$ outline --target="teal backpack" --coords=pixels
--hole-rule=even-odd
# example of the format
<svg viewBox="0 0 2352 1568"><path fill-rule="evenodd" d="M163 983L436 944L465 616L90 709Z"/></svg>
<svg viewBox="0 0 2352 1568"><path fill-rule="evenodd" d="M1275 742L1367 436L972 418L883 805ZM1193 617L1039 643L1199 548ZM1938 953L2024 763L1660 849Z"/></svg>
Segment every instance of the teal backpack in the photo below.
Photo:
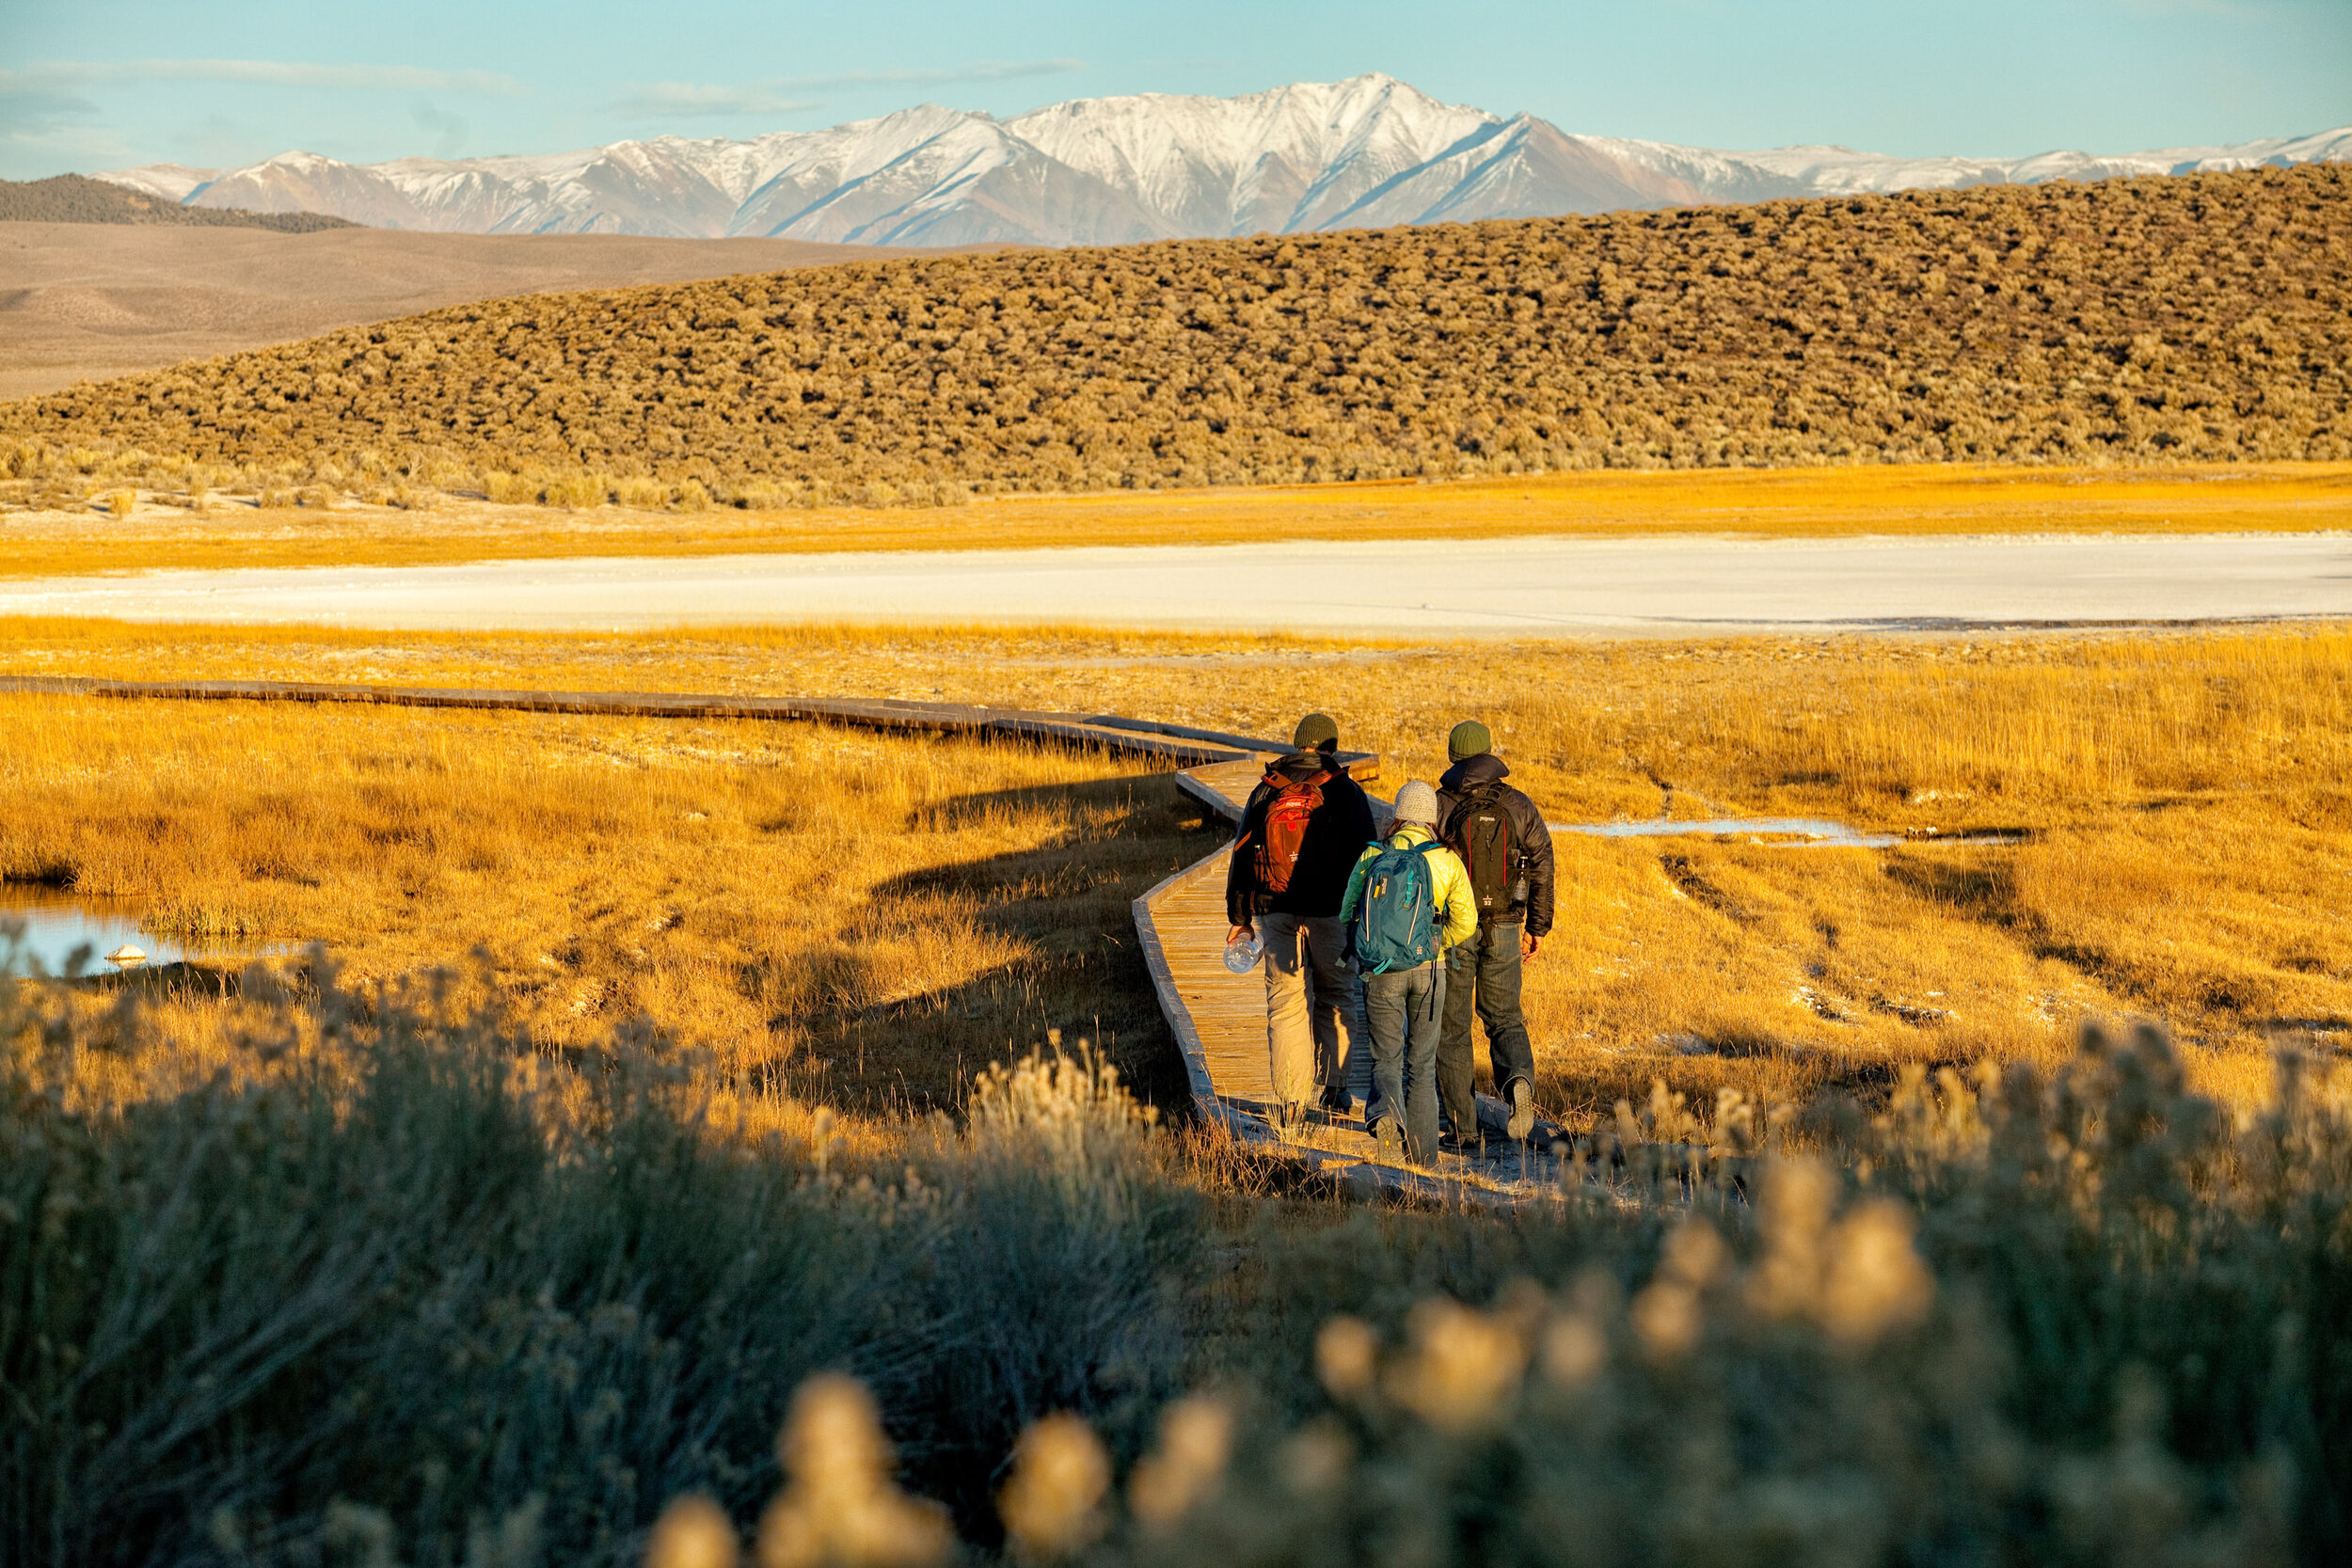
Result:
<svg viewBox="0 0 2352 1568"><path fill-rule="evenodd" d="M1425 855L1442 846L1433 838L1410 848L1387 847L1367 865L1356 916L1355 943L1358 958L1368 973L1378 974L1417 967L1436 959L1440 954L1440 935L1434 904L1434 880Z"/></svg>

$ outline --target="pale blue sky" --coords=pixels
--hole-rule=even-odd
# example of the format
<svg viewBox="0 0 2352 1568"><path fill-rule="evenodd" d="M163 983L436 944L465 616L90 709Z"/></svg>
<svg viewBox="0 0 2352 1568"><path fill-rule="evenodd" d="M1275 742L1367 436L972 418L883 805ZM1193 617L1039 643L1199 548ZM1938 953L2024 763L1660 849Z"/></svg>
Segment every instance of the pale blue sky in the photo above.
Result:
<svg viewBox="0 0 2352 1568"><path fill-rule="evenodd" d="M1736 148L1824 141L1903 154L2018 155L2067 146L2104 152L2298 134L2352 122L2352 0L1201 0L1163 8L1104 0L1003 0L992 6L923 0L669 0L665 2L484 0L0 0L0 175L20 178L156 161L231 166L295 147L346 159L555 150L664 132L737 136L878 115L925 100L1005 114L1068 98L1150 90L1229 94L1384 70L1440 98L1504 113L1527 109L1568 130Z"/></svg>

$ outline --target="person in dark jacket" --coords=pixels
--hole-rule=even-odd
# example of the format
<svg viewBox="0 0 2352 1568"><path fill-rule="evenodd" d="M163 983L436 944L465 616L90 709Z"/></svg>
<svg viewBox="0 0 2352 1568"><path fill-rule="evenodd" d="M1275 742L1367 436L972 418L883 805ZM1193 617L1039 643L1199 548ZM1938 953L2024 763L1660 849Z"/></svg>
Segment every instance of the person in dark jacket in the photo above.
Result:
<svg viewBox="0 0 2352 1568"><path fill-rule="evenodd" d="M1520 1004L1521 963L1534 958L1554 919L1554 856L1548 825L1530 797L1504 783L1510 769L1492 751L1492 735L1485 723L1470 721L1455 725L1449 736L1450 769L1439 779L1439 837L1461 855L1477 881L1481 864L1464 839L1471 817L1498 811L1507 823L1510 864L1488 906L1482 908L1478 934L1451 950L1436 1077L1442 1114L1455 1148L1470 1148L1480 1140L1473 1088L1472 1012L1485 1027L1498 1093L1508 1106L1507 1135L1523 1139L1534 1127L1533 1052Z"/></svg>
<svg viewBox="0 0 2352 1568"><path fill-rule="evenodd" d="M1230 942L1255 932L1263 943L1272 1087L1285 1122L1311 1102L1340 1116L1353 1112L1348 1073L1350 1062L1368 1053L1359 983L1345 957L1346 930L1339 911L1358 857L1374 836L1373 810L1361 788L1336 760L1338 735L1334 720L1318 712L1302 719L1294 735L1295 752L1276 762L1248 800L1230 863L1227 892ZM1266 842L1268 811L1290 790L1320 792L1310 813L1284 886L1269 886L1260 848Z"/></svg>

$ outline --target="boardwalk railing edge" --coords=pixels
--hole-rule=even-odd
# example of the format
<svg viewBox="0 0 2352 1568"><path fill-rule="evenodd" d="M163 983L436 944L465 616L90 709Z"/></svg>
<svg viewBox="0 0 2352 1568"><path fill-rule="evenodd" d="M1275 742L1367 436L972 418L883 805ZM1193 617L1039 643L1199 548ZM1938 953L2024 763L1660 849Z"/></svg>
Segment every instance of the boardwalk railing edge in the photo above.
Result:
<svg viewBox="0 0 2352 1568"><path fill-rule="evenodd" d="M700 718L833 722L883 730L979 735L1055 741L1191 766L1229 761L1288 748L1210 732L1095 716L886 700L675 693L548 691L251 681L145 682L78 677L0 675L0 692L134 699L330 703L665 718Z"/></svg>

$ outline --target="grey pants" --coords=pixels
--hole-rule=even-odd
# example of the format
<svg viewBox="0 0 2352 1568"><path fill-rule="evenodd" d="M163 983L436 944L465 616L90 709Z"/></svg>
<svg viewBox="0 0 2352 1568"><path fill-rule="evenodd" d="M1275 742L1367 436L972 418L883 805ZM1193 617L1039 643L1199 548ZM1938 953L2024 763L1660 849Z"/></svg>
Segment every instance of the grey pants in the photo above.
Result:
<svg viewBox="0 0 2352 1568"><path fill-rule="evenodd" d="M1449 953L1443 1024L1437 1071L1441 1106L1448 1130L1458 1138L1470 1139L1479 1135L1473 1087L1472 1015L1485 1026L1498 1095L1505 1095L1511 1080L1534 1080L1533 1050L1520 1005L1521 967L1521 923L1513 921L1486 925Z"/></svg>
<svg viewBox="0 0 2352 1568"><path fill-rule="evenodd" d="M1374 1087L1366 1111L1366 1128L1391 1117L1399 1118L1409 1160L1426 1164L1436 1156L1438 1129L1438 1099L1436 1073L1448 978L1441 960L1413 968L1363 977L1365 1007L1371 1040Z"/></svg>
<svg viewBox="0 0 2352 1568"><path fill-rule="evenodd" d="M1338 918L1267 913L1256 916L1254 926L1263 944L1272 1090L1277 1101L1296 1106L1313 1099L1322 1086L1347 1086L1349 1056L1363 1052L1362 1000L1359 980L1345 959L1346 924Z"/></svg>

